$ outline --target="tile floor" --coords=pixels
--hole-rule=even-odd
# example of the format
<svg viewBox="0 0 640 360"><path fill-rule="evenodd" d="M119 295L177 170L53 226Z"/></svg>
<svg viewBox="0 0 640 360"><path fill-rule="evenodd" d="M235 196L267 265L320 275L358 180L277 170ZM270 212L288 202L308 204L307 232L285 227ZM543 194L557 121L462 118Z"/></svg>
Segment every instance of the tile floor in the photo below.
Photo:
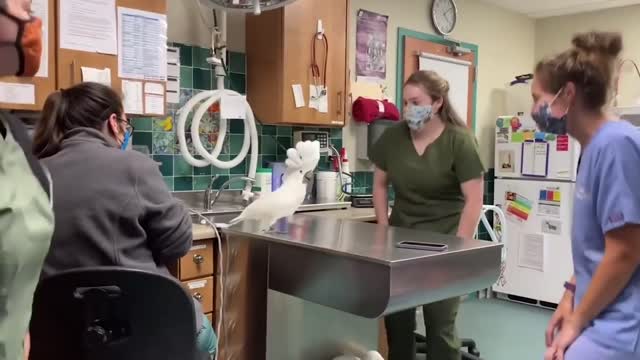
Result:
<svg viewBox="0 0 640 360"><path fill-rule="evenodd" d="M458 326L461 337L475 339L483 360L541 360L545 350L544 339L544 332L552 313L551 311L535 307L494 299L483 300L469 299L463 303L458 320ZM418 326L424 328L419 322Z"/></svg>

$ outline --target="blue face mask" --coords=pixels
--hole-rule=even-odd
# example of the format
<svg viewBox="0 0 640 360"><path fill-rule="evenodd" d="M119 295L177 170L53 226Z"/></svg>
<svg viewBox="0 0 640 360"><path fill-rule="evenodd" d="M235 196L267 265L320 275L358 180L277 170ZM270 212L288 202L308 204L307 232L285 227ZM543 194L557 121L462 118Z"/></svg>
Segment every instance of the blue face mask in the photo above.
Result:
<svg viewBox="0 0 640 360"><path fill-rule="evenodd" d="M131 137L131 131L129 130L128 129L125 133L122 145L121 146L121 150L127 150Z"/></svg>
<svg viewBox="0 0 640 360"><path fill-rule="evenodd" d="M431 119L432 115L432 105L415 105L409 104L406 108L403 114L403 118L407 123L410 129L416 131L422 129L425 123Z"/></svg>
<svg viewBox="0 0 640 360"><path fill-rule="evenodd" d="M536 123L540 131L553 134L560 135L567 135L567 112L559 118L552 115L551 106L556 99L562 91L562 88L552 100L550 103L545 103L536 111L531 114L533 119Z"/></svg>

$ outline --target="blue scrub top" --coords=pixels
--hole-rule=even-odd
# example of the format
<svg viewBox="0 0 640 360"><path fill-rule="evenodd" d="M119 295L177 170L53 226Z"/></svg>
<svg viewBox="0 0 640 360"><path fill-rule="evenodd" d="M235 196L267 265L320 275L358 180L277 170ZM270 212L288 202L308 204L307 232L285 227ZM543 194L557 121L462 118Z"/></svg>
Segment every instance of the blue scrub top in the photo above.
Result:
<svg viewBox="0 0 640 360"><path fill-rule="evenodd" d="M594 274L604 255L606 233L629 224L640 224L640 131L626 121L611 121L602 127L584 151L577 179L573 217L572 242L573 259L577 284L575 301L577 306L583 298ZM602 345L619 351L640 354L640 269L636 269L631 280L617 299L598 316L584 332L591 340Z"/></svg>

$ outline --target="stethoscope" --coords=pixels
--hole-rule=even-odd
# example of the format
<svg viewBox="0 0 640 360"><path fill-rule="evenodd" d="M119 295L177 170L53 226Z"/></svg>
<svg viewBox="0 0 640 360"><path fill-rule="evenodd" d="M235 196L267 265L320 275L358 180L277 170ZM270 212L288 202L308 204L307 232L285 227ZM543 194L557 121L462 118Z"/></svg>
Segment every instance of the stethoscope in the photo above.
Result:
<svg viewBox="0 0 640 360"><path fill-rule="evenodd" d="M328 55L329 47L328 40L324 32L319 32L314 34L312 42L312 62L311 67L314 84L317 89L320 85L322 88L321 92L315 96L311 95L312 100L316 100L327 95L326 84L327 71L328 61ZM325 52L324 65L324 71L322 75L322 83L320 83L321 79L321 74L320 69L317 62L316 47L319 41L321 41L324 47Z"/></svg>

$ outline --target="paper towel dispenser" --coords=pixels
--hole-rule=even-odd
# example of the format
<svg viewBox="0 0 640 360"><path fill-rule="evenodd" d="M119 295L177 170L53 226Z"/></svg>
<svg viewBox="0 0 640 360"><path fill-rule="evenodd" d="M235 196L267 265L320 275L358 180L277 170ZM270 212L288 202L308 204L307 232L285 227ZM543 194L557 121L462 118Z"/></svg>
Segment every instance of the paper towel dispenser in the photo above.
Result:
<svg viewBox="0 0 640 360"><path fill-rule="evenodd" d="M381 120L377 120L370 124L360 123L356 123L356 136L357 158L360 160L368 160L368 154L370 147L374 145L383 133L390 127L397 125L399 121Z"/></svg>

